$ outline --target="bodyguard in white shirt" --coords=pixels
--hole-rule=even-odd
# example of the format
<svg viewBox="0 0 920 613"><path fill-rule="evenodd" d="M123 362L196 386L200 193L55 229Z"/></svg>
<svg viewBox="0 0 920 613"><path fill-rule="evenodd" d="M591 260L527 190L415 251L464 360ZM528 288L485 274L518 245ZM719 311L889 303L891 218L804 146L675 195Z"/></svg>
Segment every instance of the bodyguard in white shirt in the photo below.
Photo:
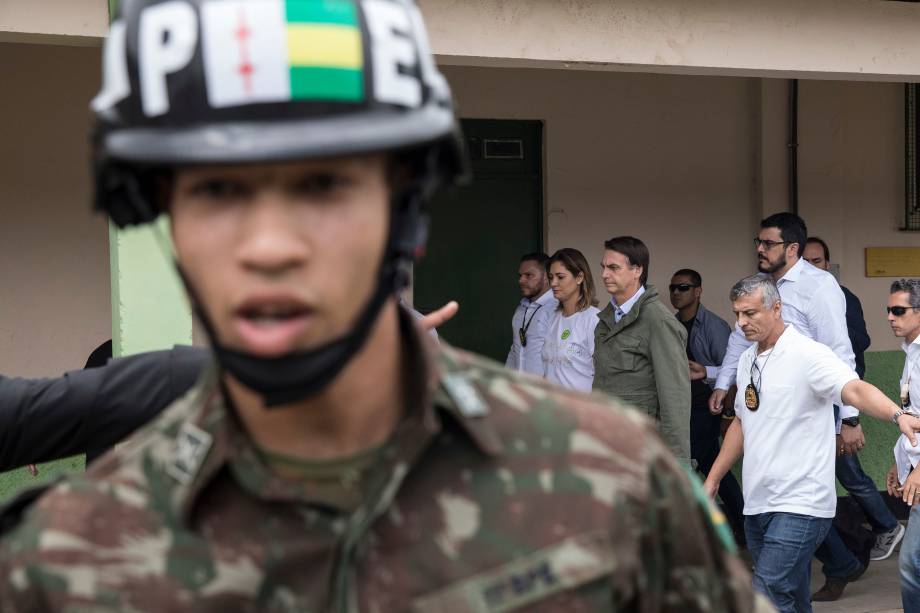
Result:
<svg viewBox="0 0 920 613"><path fill-rule="evenodd" d="M598 323L598 312L593 280L587 260L580 251L570 248L562 248L549 259L550 284L559 304L549 323L547 336L542 352L544 368L547 379L564 387L586 392L591 392L594 378L594 330Z"/></svg>
<svg viewBox="0 0 920 613"><path fill-rule="evenodd" d="M512 320L512 344L506 360L506 367L516 370L543 376L542 350L548 323L559 303L550 289L546 266L549 259L545 253L537 252L523 255L520 262L518 283L522 294L522 299L515 311Z"/></svg>
<svg viewBox="0 0 920 613"><path fill-rule="evenodd" d="M834 478L835 440L833 404L847 404L881 419L893 419L915 444L920 419L904 413L875 387L860 380L854 370L826 346L811 339L783 320L783 307L778 289L771 275L762 273L740 280L729 293L739 327L751 345L739 359L737 373L736 419L728 430L721 451L704 485L710 496L716 493L720 480L743 453L745 457L742 473L746 540L754 562L754 587L768 597L780 612L799 613L810 612L810 558L827 533L836 509Z"/></svg>
<svg viewBox="0 0 920 613"><path fill-rule="evenodd" d="M905 613L920 613L920 503L920 471L917 467L920 462L920 447L913 447L905 436L901 436L895 445L894 452L896 463L889 472L887 478L887 488L890 495L900 498L911 507L907 529L901 545L899 560L902 605ZM900 383L900 395L903 410L920 413L920 279L902 279L892 283L887 308L889 324L896 337L903 338L902 348L906 355Z"/></svg>

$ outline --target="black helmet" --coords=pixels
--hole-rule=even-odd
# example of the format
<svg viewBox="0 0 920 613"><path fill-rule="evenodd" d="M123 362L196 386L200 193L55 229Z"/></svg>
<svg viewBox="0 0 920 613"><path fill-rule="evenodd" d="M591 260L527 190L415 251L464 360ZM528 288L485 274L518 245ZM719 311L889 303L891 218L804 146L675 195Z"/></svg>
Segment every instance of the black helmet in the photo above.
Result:
<svg viewBox="0 0 920 613"><path fill-rule="evenodd" d="M324 389L361 347L386 300L405 285L407 265L426 240L422 204L435 187L465 176L465 161L449 88L434 64L420 13L411 0L122 0L104 48L104 87L91 104L96 118L93 139L97 207L106 210L118 226L151 222L159 212L152 180L170 167L188 164L256 163L390 151L411 169L411 179L393 197L387 251L380 268L377 287L348 334L316 349L265 359L222 346L188 279L183 279L221 366L264 398L268 407L297 401Z"/></svg>
<svg viewBox="0 0 920 613"><path fill-rule="evenodd" d="M122 0L111 25L104 52L104 87L91 104L96 119L93 138L97 203L120 226L150 222L157 211L141 181L146 169L183 164L265 162L408 149L423 151L429 159L426 182L442 183L463 174L461 144L448 84L435 66L419 10L408 0Z"/></svg>

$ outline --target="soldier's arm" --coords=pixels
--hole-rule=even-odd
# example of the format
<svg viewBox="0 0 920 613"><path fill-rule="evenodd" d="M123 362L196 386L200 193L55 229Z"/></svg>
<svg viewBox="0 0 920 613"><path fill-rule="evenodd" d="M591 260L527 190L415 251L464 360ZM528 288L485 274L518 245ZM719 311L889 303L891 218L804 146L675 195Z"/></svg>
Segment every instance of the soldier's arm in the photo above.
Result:
<svg viewBox="0 0 920 613"><path fill-rule="evenodd" d="M668 322L654 328L650 337L650 354L658 397L660 416L660 434L671 450L680 461L689 467L690 459L690 407L691 401L689 371L686 354L686 331L672 316Z"/></svg>
<svg viewBox="0 0 920 613"><path fill-rule="evenodd" d="M25 464L43 462L110 447L122 440L162 411L174 400L191 388L208 359L207 350L188 347L178 347L172 350L155 352L114 360L104 367L70 372L59 378L49 379L16 379L0 377L0 470L9 470Z"/></svg>
<svg viewBox="0 0 920 613"><path fill-rule="evenodd" d="M699 613L717 611L728 613L741 613L773 611L772 607L753 590L750 574L736 554L736 547L725 519L703 490L697 478L664 454L660 454L657 461L651 463L648 474L651 499L639 510L641 574L637 579L641 588L637 593L637 610L665 613Z"/></svg>

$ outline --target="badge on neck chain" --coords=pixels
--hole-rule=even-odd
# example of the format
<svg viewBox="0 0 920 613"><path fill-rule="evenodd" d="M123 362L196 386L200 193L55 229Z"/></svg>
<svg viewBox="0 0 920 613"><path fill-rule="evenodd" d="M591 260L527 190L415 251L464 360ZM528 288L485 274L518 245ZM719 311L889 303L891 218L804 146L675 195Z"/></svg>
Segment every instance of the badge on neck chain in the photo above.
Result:
<svg viewBox="0 0 920 613"><path fill-rule="evenodd" d="M756 411L759 407L759 395L757 390L753 383L749 383L745 389L745 407L752 411Z"/></svg>

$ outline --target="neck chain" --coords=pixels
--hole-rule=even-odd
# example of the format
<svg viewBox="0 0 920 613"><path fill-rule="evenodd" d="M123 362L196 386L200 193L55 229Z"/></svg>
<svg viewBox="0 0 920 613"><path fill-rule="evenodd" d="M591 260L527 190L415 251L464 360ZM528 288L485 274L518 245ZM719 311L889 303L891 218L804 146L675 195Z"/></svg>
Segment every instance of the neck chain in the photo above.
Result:
<svg viewBox="0 0 920 613"><path fill-rule="evenodd" d="M771 349L765 360L763 367L757 366L757 356L755 355L751 366L750 377L750 381L745 390L745 405L750 411L755 412L759 409L760 403L760 395L762 388L762 377L770 358L775 350L775 345ZM757 375L757 379L755 384L754 374L756 370Z"/></svg>

